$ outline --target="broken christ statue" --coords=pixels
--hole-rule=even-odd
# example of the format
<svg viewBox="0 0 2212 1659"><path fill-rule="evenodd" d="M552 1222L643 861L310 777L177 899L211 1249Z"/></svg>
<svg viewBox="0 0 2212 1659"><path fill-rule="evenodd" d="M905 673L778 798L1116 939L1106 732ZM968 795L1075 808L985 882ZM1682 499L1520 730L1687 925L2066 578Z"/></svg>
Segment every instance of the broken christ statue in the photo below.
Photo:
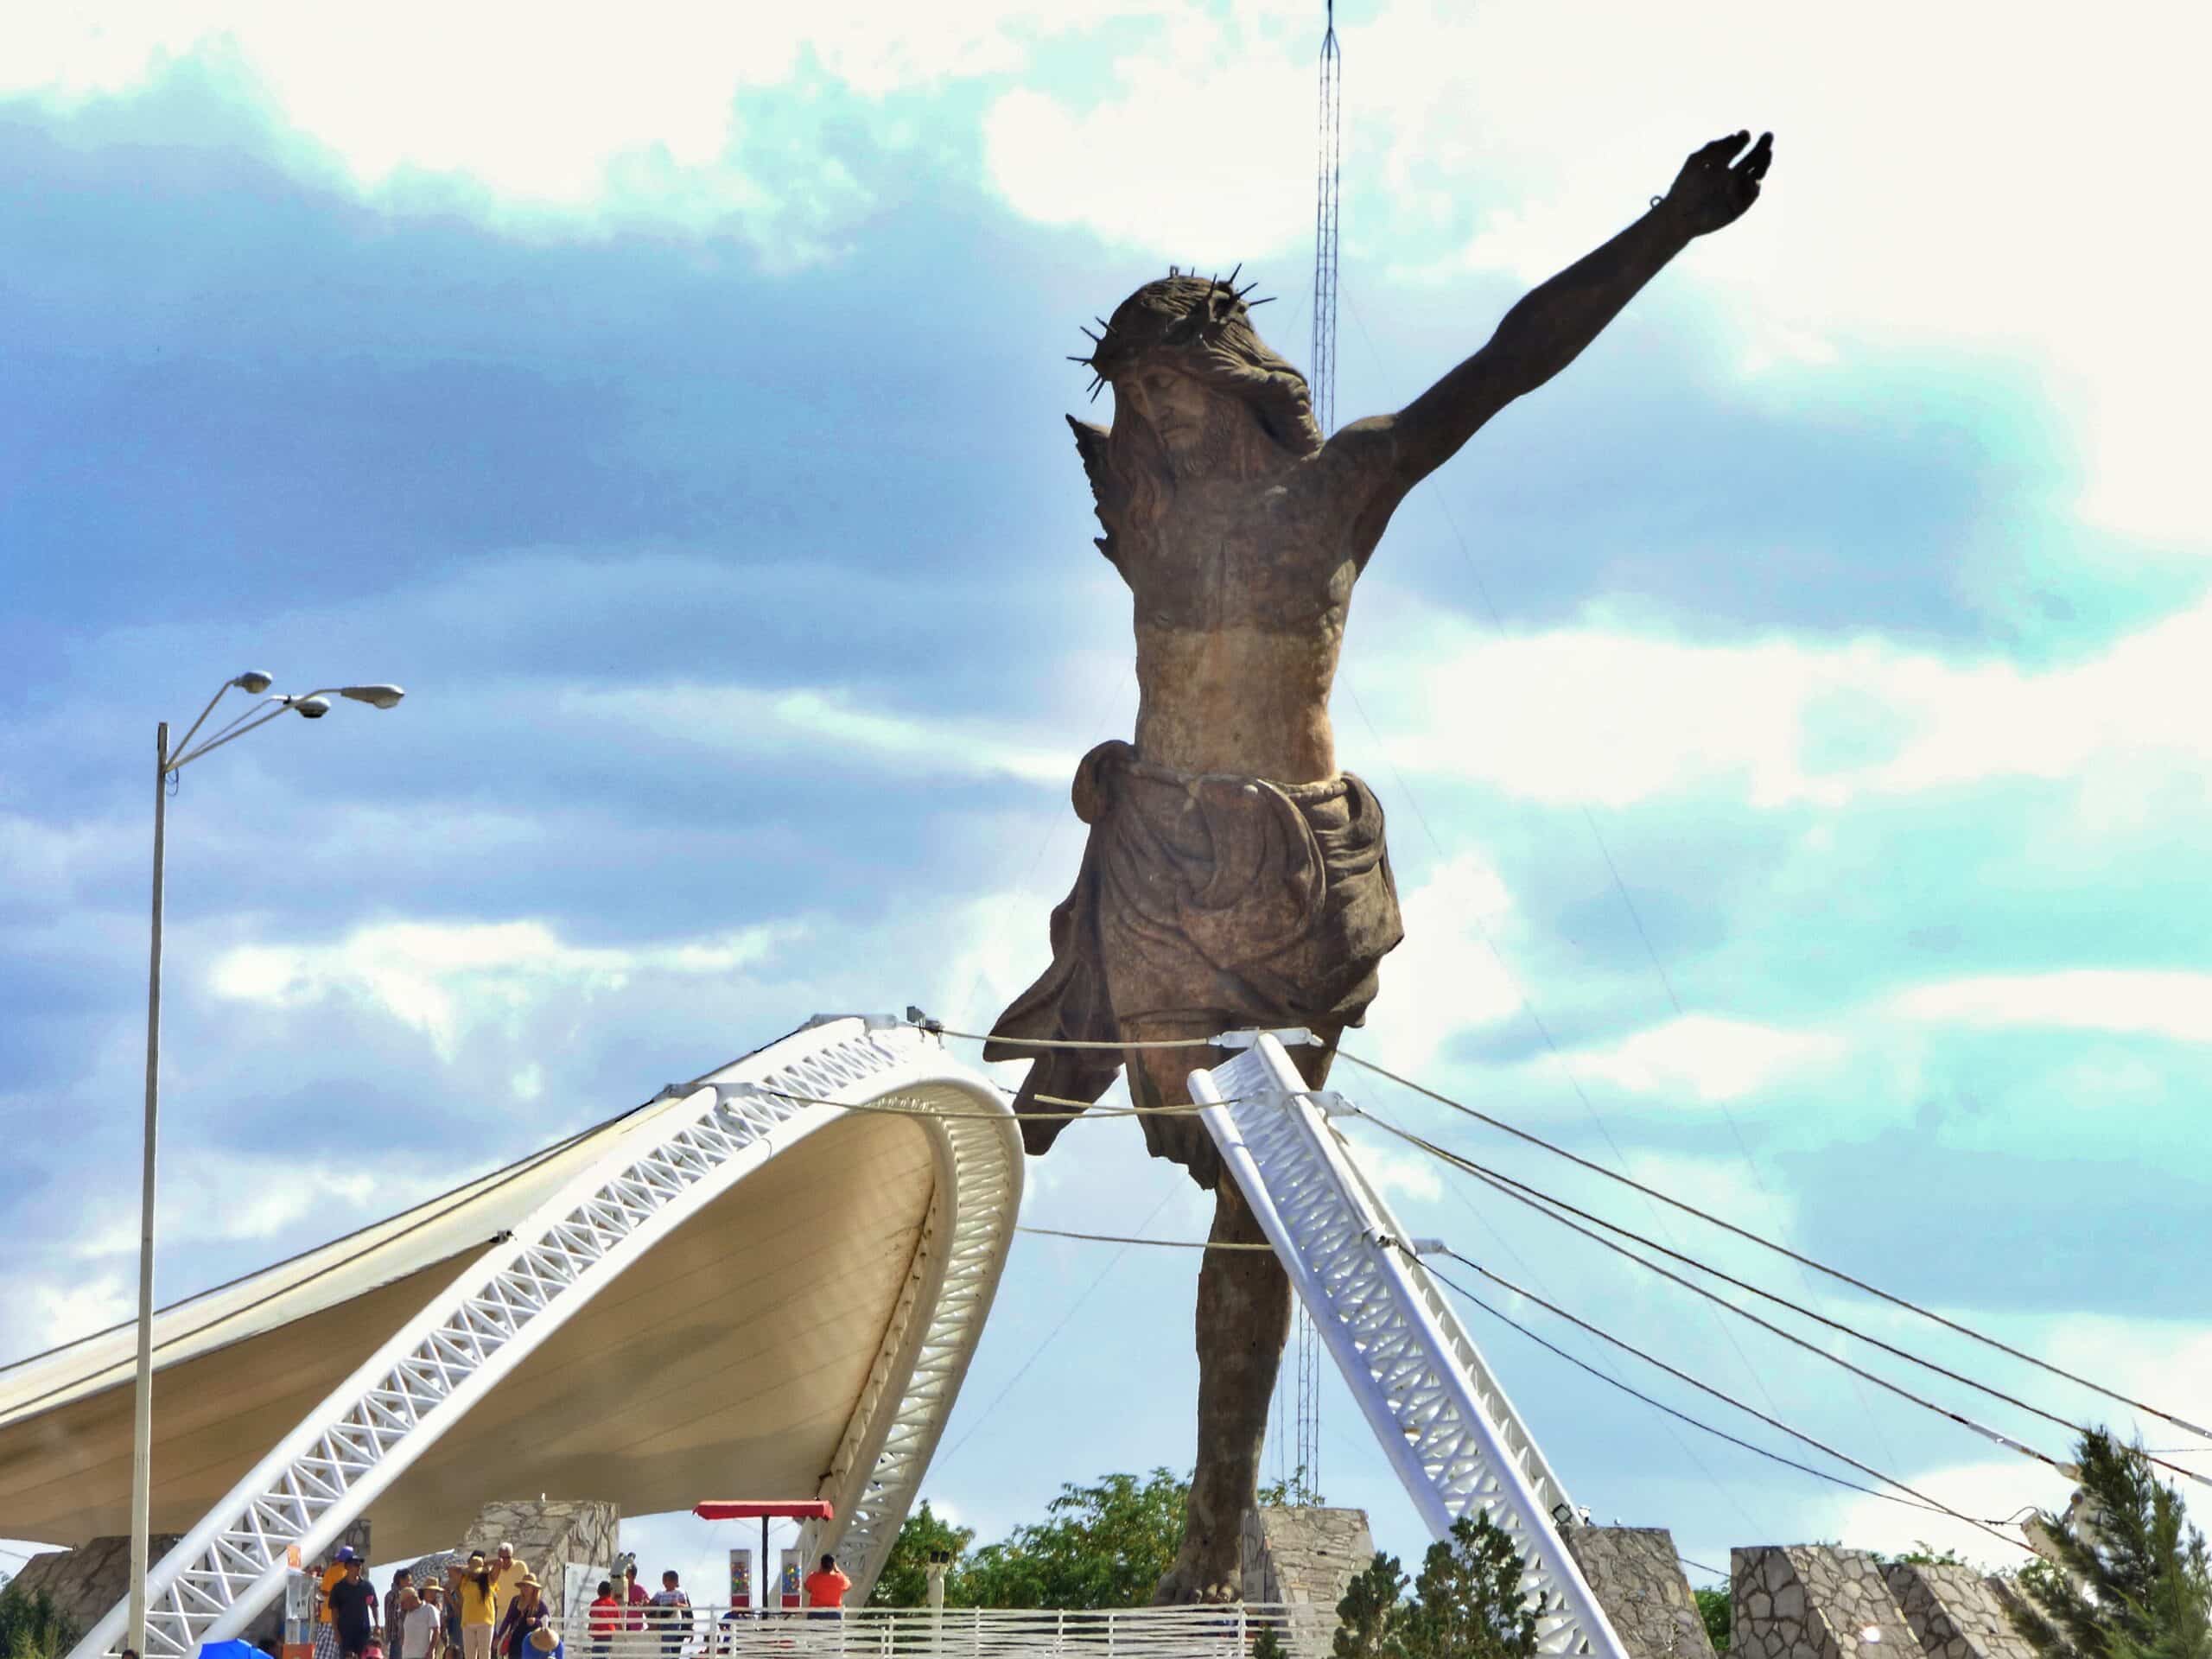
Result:
<svg viewBox="0 0 2212 1659"><path fill-rule="evenodd" d="M1204 1040L1233 1029L1309 1027L1321 1045L1292 1051L1310 1087L1322 1087L1341 1031L1362 1023L1383 958L1402 935L1376 798L1337 765L1327 708L1353 588L1401 500L1504 406L1557 375L1691 239L1732 223L1758 199L1772 143L1744 132L1699 149L1644 217L1514 305L1486 344L1402 410L1320 432L1302 375L1259 340L1234 284L1179 273L1147 283L1116 309L1084 362L1115 394L1111 429L1070 419L1105 533L1097 543L1133 592L1140 705L1133 741L1106 741L1083 758L1073 782L1074 809L1090 830L1073 890L1050 918L1051 966L997 1020L987 1058L1034 1060L1017 1102L1027 1151L1044 1154L1075 1106L1096 1101L1125 1064L1147 1145L1216 1193L1215 1242L1262 1243L1251 1211L1197 1116L1155 1109L1188 1103L1187 1075L1228 1058ZM1156 1592L1161 1602L1236 1597L1243 1517L1253 1507L1268 1408L1291 1315L1289 1282L1278 1260L1264 1249L1205 1254L1197 1295L1198 1449L1180 1555Z"/></svg>

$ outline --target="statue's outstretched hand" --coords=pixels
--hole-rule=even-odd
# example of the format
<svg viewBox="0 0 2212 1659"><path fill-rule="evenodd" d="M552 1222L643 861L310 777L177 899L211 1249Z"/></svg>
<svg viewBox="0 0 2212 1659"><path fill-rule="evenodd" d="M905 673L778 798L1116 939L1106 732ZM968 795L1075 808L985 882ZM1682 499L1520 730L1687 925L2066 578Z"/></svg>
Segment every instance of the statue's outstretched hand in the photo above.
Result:
<svg viewBox="0 0 2212 1659"><path fill-rule="evenodd" d="M1750 140L1748 130L1719 139L1699 149L1688 158L1662 204L1676 214L1690 236L1706 234L1731 224L1743 214L1757 199L1772 157L1772 134L1764 133L1740 160L1732 160Z"/></svg>

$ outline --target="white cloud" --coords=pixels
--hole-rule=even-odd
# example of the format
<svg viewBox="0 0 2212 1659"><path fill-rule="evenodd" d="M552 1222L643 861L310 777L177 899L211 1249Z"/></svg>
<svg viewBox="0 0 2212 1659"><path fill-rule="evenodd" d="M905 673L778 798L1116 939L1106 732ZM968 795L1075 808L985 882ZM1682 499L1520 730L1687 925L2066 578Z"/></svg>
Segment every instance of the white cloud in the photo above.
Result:
<svg viewBox="0 0 2212 1659"><path fill-rule="evenodd" d="M486 0L462 8L407 0L360 11L290 6L275 0L122 0L91 16L66 7L10 8L0 18L0 91L39 91L68 99L130 91L175 59L209 50L232 56L263 85L293 126L333 149L363 185L379 186L404 168L465 175L512 199L582 207L617 187L622 162L650 158L679 170L709 170L745 124L747 91L793 82L809 67L867 99L967 77L1020 72L1034 41L1100 21L1042 0L987 0L948 10L854 0L786 8L709 6L689 0L639 0L616 16L594 6Z"/></svg>
<svg viewBox="0 0 2212 1659"><path fill-rule="evenodd" d="M131 1317L135 1305L136 1270L128 1274L108 1273L86 1277L73 1275L67 1284L27 1279L0 1285L0 1329L7 1332L7 1345L0 1356L11 1359L38 1353L110 1327Z"/></svg>
<svg viewBox="0 0 2212 1659"><path fill-rule="evenodd" d="M722 977L760 963L796 929L758 927L641 945L592 947L568 944L543 922L494 923L386 922L359 926L334 943L237 946L217 956L208 973L208 986L218 996L280 1008L338 996L355 997L427 1036L441 1058L450 1062L469 1029L491 1020L513 1027L545 1004L576 1002L600 993L619 992L638 979Z"/></svg>
<svg viewBox="0 0 2212 1659"><path fill-rule="evenodd" d="M1565 1057L1574 1071L1584 1077L1599 1077L1630 1092L1707 1102L1732 1102L1757 1093L1782 1078L1836 1063L1847 1051L1843 1039L1830 1033L1793 1030L1700 1014L1690 1014L1638 1033L1605 1048L1577 1051Z"/></svg>
<svg viewBox="0 0 2212 1659"><path fill-rule="evenodd" d="M166 1149L163 1154L162 1247L274 1238L303 1220L352 1213L365 1222L387 1217L447 1189L450 1174L443 1169L410 1173L404 1164L377 1160L365 1165L336 1164L326 1159L296 1159L202 1147ZM71 1242L71 1254L85 1261L129 1254L139 1246L136 1209L102 1211L96 1225Z"/></svg>
<svg viewBox="0 0 2212 1659"><path fill-rule="evenodd" d="M1425 1074L1443 1046L1461 1029L1495 1022L1519 1011L1522 1002L1512 976L1488 941L1509 941L1517 930L1510 897L1495 869L1478 854L1470 851L1437 867L1426 883L1402 894L1402 908L1422 921L1387 958L1381 970L1384 991L1370 1012L1366 1038L1357 1046L1395 1071L1416 1077Z"/></svg>
<svg viewBox="0 0 2212 1659"><path fill-rule="evenodd" d="M1976 976L1936 982L1899 993L1891 1001L1893 1012L1911 1019L1986 1027L2033 1027L2155 1035L2182 1042L2212 1043L2212 974L2182 971L2078 969L2034 975Z"/></svg>
<svg viewBox="0 0 2212 1659"><path fill-rule="evenodd" d="M1007 722L960 724L862 708L840 690L806 688L773 692L741 686L678 683L645 689L566 690L558 698L564 715L650 732L658 736L726 752L747 753L822 753L827 747L874 767L913 772L1005 775L1033 782L1060 784L1071 777L1084 745L1071 735L1064 747L1043 733L1027 741L1007 740Z"/></svg>
<svg viewBox="0 0 2212 1659"><path fill-rule="evenodd" d="M983 123L985 163L993 184L1017 212L1046 225L1084 226L1108 240L1203 268L1212 260L1224 274L1241 260L1283 248L1312 231L1313 210L1312 97L1288 72L1288 33L1279 26L1254 25L1249 7L1233 22L1184 11L1112 67L1113 92L1080 108L1067 96L1028 86L1005 93L992 105ZM1298 55L1310 54L1310 16L1300 10Z"/></svg>
<svg viewBox="0 0 2212 1659"><path fill-rule="evenodd" d="M2212 771L2212 728L2184 694L2212 653L2212 601L2120 639L2092 658L2047 668L2024 668L2003 658L1949 658L1870 639L1810 646L1778 639L1714 646L1593 625L1501 637L1440 616L1409 621L1398 636L1406 672L1389 685L1389 753L1408 770L1471 779L1537 801L1622 805L1699 788L1731 787L1755 808L1842 805L1861 793L1916 794L2006 777L2094 780L2113 813L2146 810L2152 793ZM1471 708L1498 712L1472 741L1461 712Z"/></svg>

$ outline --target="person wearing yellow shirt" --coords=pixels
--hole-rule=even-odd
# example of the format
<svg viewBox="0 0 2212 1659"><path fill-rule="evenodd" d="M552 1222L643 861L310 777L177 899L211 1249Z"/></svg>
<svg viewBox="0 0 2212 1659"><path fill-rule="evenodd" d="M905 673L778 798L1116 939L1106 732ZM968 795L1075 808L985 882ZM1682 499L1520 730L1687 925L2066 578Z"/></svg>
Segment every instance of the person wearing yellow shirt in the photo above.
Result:
<svg viewBox="0 0 2212 1659"><path fill-rule="evenodd" d="M491 1659L493 1632L499 1609L499 1583L497 1575L480 1551L472 1552L456 1585L460 1602L463 1659Z"/></svg>
<svg viewBox="0 0 2212 1659"><path fill-rule="evenodd" d="M503 1541L498 1546L493 1570L496 1575L498 1611L503 1611L512 1600L520 1580L531 1575L529 1565L517 1557L512 1544Z"/></svg>

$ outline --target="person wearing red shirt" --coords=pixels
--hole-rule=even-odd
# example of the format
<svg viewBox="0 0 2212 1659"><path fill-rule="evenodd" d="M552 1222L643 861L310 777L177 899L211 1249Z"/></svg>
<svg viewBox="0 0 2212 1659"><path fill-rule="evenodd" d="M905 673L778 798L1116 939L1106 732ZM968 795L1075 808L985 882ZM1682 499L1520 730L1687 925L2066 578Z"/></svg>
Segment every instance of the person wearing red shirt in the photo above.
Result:
<svg viewBox="0 0 2212 1659"><path fill-rule="evenodd" d="M613 1580L601 1580L599 1585L596 1597L589 1606L588 1613L588 1630L591 1659L606 1659L613 1637L624 1625L623 1603L615 1599Z"/></svg>
<svg viewBox="0 0 2212 1659"><path fill-rule="evenodd" d="M637 1581L637 1567L632 1560L622 1568L626 1592L616 1599L626 1605L626 1611L622 1627L626 1632L642 1632L645 1627L644 1609L651 1603L651 1596Z"/></svg>
<svg viewBox="0 0 2212 1659"><path fill-rule="evenodd" d="M851 1586L851 1580L837 1567L834 1555L825 1554L821 1557L818 1569L806 1577L804 1586L809 1618L841 1618L842 1600Z"/></svg>

